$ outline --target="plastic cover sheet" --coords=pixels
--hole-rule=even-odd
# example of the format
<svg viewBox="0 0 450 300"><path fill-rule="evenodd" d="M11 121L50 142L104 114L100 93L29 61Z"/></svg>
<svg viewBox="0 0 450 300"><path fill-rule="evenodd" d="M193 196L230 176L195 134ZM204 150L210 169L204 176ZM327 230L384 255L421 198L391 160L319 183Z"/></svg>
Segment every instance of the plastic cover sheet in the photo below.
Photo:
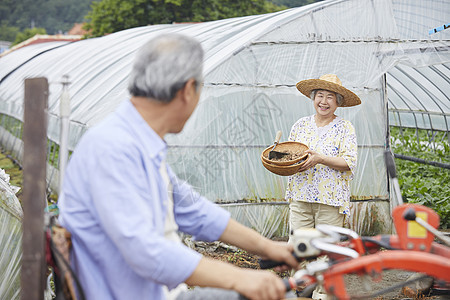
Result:
<svg viewBox="0 0 450 300"><path fill-rule="evenodd" d="M268 238L279 237L287 237L289 234L289 227L287 226L289 218L289 209L286 203L269 202L269 203L240 204L238 203L221 205L222 207L229 211L235 220L259 232Z"/></svg>
<svg viewBox="0 0 450 300"><path fill-rule="evenodd" d="M23 215L21 206L19 201L15 195L16 190L9 183L9 175L5 174L4 170L0 169L0 272L2 280L0 280L0 299L20 299L20 275L22 252L22 219Z"/></svg>
<svg viewBox="0 0 450 300"><path fill-rule="evenodd" d="M26 47L20 48L20 51L13 51L7 54L8 58L1 61L2 68L0 68L0 80L4 78L7 74L17 68L22 64L31 59L35 56L39 55L44 52L66 44L69 42L65 42L60 41L58 42L49 42L31 45Z"/></svg>

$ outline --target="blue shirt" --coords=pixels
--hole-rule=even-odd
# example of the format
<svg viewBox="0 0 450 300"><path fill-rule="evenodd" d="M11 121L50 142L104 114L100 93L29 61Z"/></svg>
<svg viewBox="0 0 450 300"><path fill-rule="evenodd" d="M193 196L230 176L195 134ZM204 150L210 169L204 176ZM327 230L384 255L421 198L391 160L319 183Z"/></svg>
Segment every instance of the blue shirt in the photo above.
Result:
<svg viewBox="0 0 450 300"><path fill-rule="evenodd" d="M78 144L68 164L61 195L58 203L60 210L59 222L72 234L73 249L71 258L73 267L82 284L87 299L105 300L118 299L164 299L162 285L167 285L170 290L186 280L196 268L201 258L200 254L179 243L164 238L164 224L166 215L165 202L168 197L167 188L159 171L159 167L167 152L167 144L148 126L129 100L121 104L116 111L100 123L86 132ZM191 186L177 178L171 169L166 167L173 187L174 215L180 231L190 234L198 240L212 241L218 239L224 231L230 218L229 213L198 194Z"/></svg>

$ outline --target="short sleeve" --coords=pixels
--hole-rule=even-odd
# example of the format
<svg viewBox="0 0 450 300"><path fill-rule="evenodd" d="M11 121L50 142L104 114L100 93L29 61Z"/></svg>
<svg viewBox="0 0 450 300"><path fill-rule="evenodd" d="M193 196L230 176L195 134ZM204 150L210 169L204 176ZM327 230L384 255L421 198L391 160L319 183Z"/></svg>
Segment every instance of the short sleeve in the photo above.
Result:
<svg viewBox="0 0 450 300"><path fill-rule="evenodd" d="M357 162L357 139L355 130L353 126L350 122L346 121L344 124L344 132L340 147L341 150L339 154L340 157L344 158L348 165L353 176L355 174Z"/></svg>

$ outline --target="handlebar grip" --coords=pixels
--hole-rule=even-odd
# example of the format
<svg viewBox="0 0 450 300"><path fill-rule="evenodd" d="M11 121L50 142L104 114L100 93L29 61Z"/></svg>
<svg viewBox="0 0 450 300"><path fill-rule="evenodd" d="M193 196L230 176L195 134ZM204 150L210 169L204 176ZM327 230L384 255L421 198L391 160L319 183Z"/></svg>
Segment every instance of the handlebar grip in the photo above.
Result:
<svg viewBox="0 0 450 300"><path fill-rule="evenodd" d="M272 260L259 259L259 264L261 269L269 269L279 266L286 264L284 262L280 262Z"/></svg>
<svg viewBox="0 0 450 300"><path fill-rule="evenodd" d="M276 261L272 260L260 259L258 261L261 269L270 269L279 266L285 265L285 263L283 262ZM302 261L303 258L297 256L295 252L292 252L292 254L296 259L298 262Z"/></svg>

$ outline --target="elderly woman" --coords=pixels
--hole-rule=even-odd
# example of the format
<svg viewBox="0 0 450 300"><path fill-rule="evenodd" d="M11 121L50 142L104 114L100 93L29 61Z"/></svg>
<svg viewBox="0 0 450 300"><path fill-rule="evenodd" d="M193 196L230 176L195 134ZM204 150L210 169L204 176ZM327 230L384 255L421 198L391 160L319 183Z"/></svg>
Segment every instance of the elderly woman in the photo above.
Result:
<svg viewBox="0 0 450 300"><path fill-rule="evenodd" d="M290 133L289 140L304 143L309 147L307 160L299 172L289 177L286 192L286 198L290 203L290 228L294 230L302 227L313 228L319 224L326 224L338 226L343 226L345 217L349 212L350 189L349 184L353 177L357 161L357 141L354 127L350 122L335 115L337 107L349 107L361 104L359 97L349 90L342 86L341 82L335 74L326 74L317 79L304 80L297 83L297 89L312 100L316 111L314 115L301 118L293 125Z"/></svg>

